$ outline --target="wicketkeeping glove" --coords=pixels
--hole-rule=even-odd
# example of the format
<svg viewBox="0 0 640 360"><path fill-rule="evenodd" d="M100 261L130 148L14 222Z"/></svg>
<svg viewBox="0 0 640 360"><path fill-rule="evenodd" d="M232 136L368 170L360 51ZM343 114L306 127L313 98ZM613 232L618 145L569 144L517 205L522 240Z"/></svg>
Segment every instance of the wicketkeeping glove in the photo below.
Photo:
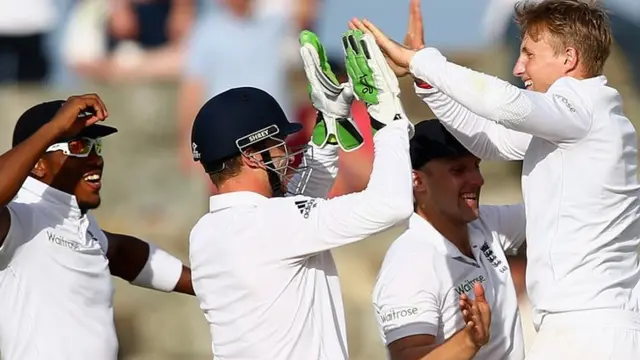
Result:
<svg viewBox="0 0 640 360"><path fill-rule="evenodd" d="M340 84L330 66L324 49L317 36L313 32L305 30L299 34L300 52L309 84L308 88L313 106L318 111L318 115L311 139L316 146L323 147L327 144L337 144L346 152L357 150L363 145L364 139L359 129L351 117L351 106L354 98L351 84L347 82Z"/></svg>
<svg viewBox="0 0 640 360"><path fill-rule="evenodd" d="M405 112L399 97L400 91L398 80L386 60L371 34L365 34L358 30L349 30L343 34L342 42L346 59L346 68L356 97L365 103L371 120L371 125L374 133L394 120L407 119ZM411 137L413 134L413 126L409 129Z"/></svg>

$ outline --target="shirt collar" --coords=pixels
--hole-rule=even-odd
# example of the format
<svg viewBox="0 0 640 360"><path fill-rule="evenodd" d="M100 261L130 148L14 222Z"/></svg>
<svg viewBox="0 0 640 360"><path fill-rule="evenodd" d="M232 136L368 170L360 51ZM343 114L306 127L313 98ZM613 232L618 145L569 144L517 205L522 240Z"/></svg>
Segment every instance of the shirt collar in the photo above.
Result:
<svg viewBox="0 0 640 360"><path fill-rule="evenodd" d="M256 205L269 199L268 198L260 194L254 192L244 191L239 191L211 196L209 203L210 212L214 212L233 207L239 205Z"/></svg>
<svg viewBox="0 0 640 360"><path fill-rule="evenodd" d="M57 206L56 207L56 211L65 212L64 216L81 217L81 211L79 207L75 196L56 189L32 177L28 176L23 184L17 196L17 199L29 203L37 203L40 199Z"/></svg>
<svg viewBox="0 0 640 360"><path fill-rule="evenodd" d="M456 256L461 255L460 250L447 239L425 219L415 213L410 217L410 228L414 228L418 233L420 237L426 239L426 241L433 245L439 252L445 255ZM479 236L478 231L473 225L475 221L468 224L467 226L469 233L470 244L473 248L474 245L480 246L483 244L484 240L483 236Z"/></svg>
<svg viewBox="0 0 640 360"><path fill-rule="evenodd" d="M581 80L581 81L590 85L606 85L608 81L608 80L605 75L601 75L593 77Z"/></svg>

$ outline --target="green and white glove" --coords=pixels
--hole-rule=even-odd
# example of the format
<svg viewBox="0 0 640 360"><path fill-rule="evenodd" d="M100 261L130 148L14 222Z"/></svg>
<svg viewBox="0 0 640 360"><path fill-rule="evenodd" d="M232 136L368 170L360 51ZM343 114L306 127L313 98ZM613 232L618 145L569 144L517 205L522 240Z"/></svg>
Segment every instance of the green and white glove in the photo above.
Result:
<svg viewBox="0 0 640 360"><path fill-rule="evenodd" d="M400 100L400 90L397 78L393 72L371 34L365 34L359 30L349 30L343 34L342 42L346 59L346 67L350 82L354 90L355 96L366 104L374 134L383 127L395 120L407 119L404 109ZM413 126L409 126L410 137L413 136Z"/></svg>
<svg viewBox="0 0 640 360"><path fill-rule="evenodd" d="M327 144L339 145L341 149L347 152L359 149L364 143L364 139L356 124L351 117L351 106L354 98L351 84L347 82L340 84L329 65L325 51L316 34L306 30L301 32L299 36L300 50L305 72L309 83L308 88L312 104L318 112L317 120L311 138L313 144L319 147L323 147Z"/></svg>

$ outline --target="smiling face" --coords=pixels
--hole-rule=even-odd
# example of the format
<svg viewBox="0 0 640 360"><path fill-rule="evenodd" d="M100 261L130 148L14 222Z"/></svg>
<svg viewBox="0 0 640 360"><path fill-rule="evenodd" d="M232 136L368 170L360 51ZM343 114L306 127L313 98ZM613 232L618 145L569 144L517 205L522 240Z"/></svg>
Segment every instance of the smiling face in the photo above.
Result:
<svg viewBox="0 0 640 360"><path fill-rule="evenodd" d="M46 153L41 159L33 170L33 175L41 181L63 192L74 195L81 210L85 212L98 207L101 201L100 192L102 185L102 175L104 164L102 156L98 155L94 147L86 157L79 157L67 156L61 151L54 151Z"/></svg>
<svg viewBox="0 0 640 360"><path fill-rule="evenodd" d="M524 84L526 89L539 92L546 92L553 83L560 78L571 74L576 66L576 50L572 48L568 48L558 51L557 44L554 48L554 40L548 32L544 32L535 37L527 33L522 40L520 55L514 67L513 71L514 75L521 78Z"/></svg>
<svg viewBox="0 0 640 360"><path fill-rule="evenodd" d="M600 7L601 2L588 2L580 0L530 0L518 2L515 9L515 19L521 29L522 44L520 56L513 70L514 75L521 78L529 91L546 92L555 81L562 77L572 77L578 79L583 79L601 75L610 51L612 36L606 11Z"/></svg>
<svg viewBox="0 0 640 360"><path fill-rule="evenodd" d="M479 170L480 159L472 155L465 155L453 158L444 158L431 160L419 170L414 171L414 194L419 205L426 207L431 211L437 212L443 217L455 222L467 223L476 220L479 215L479 200L481 188L485 182Z"/></svg>

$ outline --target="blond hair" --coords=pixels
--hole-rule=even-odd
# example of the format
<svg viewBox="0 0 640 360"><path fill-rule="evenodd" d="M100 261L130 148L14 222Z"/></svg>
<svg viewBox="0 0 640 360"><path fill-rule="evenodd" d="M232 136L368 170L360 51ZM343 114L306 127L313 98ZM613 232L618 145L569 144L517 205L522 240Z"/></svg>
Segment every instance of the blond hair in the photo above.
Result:
<svg viewBox="0 0 640 360"><path fill-rule="evenodd" d="M515 7L515 18L521 29L521 37L527 36L537 42L546 31L550 36L550 43L557 55L565 51L568 46L576 49L587 76L594 76L602 74L605 63L611 52L612 35L606 11L593 1L569 0L546 0L540 1L525 0L517 3Z"/></svg>

